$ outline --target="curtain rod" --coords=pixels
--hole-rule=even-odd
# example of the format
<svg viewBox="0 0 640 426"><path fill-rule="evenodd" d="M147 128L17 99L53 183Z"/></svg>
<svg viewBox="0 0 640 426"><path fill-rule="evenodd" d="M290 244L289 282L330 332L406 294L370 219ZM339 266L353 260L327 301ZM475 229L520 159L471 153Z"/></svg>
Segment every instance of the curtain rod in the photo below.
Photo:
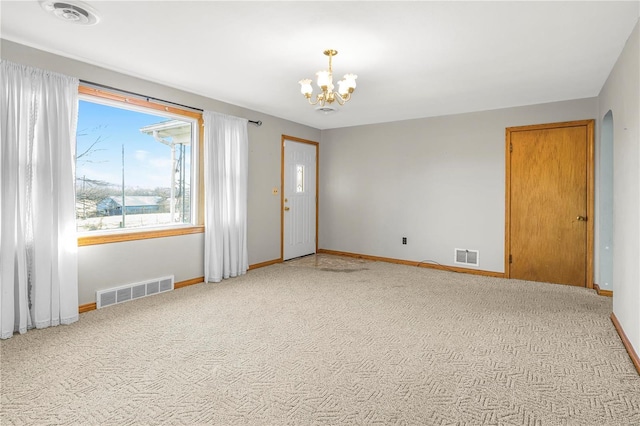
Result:
<svg viewBox="0 0 640 426"><path fill-rule="evenodd" d="M79 80L83 84L94 86L100 88L125 94L139 97L148 101L154 100L152 101L160 102L171 105L192 110L201 112L205 111L203 109L190 106L153 97L148 96L133 92L123 90L102 84L92 82L84 80ZM248 120L248 122L255 125L259 128L262 124L262 120Z"/></svg>

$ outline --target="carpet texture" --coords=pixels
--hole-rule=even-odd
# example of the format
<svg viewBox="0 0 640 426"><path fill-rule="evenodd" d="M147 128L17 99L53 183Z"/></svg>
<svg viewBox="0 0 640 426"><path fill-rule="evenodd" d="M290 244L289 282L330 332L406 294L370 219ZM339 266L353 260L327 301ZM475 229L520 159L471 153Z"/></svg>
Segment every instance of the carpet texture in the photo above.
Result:
<svg viewBox="0 0 640 426"><path fill-rule="evenodd" d="M323 255L309 257L252 271L246 275L217 284L202 284L82 314L78 323L44 330L34 330L1 342L1 424L49 425L236 424L266 425L353 424L411 425L640 425L640 380L609 318L612 299L598 296L591 290L556 285L491 278Z"/></svg>

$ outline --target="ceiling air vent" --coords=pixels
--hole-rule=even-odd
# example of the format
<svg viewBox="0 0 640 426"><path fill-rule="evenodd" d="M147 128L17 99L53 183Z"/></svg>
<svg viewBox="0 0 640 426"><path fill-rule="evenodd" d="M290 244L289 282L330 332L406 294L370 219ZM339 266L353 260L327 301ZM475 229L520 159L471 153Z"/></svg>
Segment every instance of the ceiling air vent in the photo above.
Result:
<svg viewBox="0 0 640 426"><path fill-rule="evenodd" d="M320 105L315 108L316 111L325 114L330 114L338 111L338 107L332 104L327 103L324 105Z"/></svg>
<svg viewBox="0 0 640 426"><path fill-rule="evenodd" d="M48 0L46 1L40 1L40 4L43 9L53 14L60 19L69 22L81 25L91 25L96 24L100 19L92 8L82 3L74 1L72 2L57 2Z"/></svg>

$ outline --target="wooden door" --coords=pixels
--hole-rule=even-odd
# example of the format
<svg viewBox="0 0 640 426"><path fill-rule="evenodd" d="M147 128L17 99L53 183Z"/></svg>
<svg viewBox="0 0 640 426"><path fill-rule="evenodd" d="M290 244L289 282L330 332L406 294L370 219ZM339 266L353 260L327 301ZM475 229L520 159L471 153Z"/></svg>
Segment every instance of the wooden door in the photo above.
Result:
<svg viewBox="0 0 640 426"><path fill-rule="evenodd" d="M283 190L282 194L283 206L282 215L283 234L282 259L287 260L317 252L317 159L318 143L289 137L283 137Z"/></svg>
<svg viewBox="0 0 640 426"><path fill-rule="evenodd" d="M505 270L510 278L572 285L592 288L593 218L593 120L508 128L506 133L507 169L507 186L506 249Z"/></svg>

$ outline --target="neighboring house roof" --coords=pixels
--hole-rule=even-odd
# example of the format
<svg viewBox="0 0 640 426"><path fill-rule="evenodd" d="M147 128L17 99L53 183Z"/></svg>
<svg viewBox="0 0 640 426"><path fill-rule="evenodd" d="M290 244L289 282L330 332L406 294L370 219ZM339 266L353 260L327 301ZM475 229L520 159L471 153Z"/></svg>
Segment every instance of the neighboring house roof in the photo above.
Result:
<svg viewBox="0 0 640 426"><path fill-rule="evenodd" d="M162 122L146 126L141 128L140 131L155 138L157 141L169 146L178 144L191 145L192 131L191 123L179 120L168 120Z"/></svg>
<svg viewBox="0 0 640 426"><path fill-rule="evenodd" d="M156 206L162 199L162 197L156 196L125 196L125 203L127 207L142 206ZM122 196L111 196L102 200L99 204L104 204L108 203L117 206L122 206Z"/></svg>

